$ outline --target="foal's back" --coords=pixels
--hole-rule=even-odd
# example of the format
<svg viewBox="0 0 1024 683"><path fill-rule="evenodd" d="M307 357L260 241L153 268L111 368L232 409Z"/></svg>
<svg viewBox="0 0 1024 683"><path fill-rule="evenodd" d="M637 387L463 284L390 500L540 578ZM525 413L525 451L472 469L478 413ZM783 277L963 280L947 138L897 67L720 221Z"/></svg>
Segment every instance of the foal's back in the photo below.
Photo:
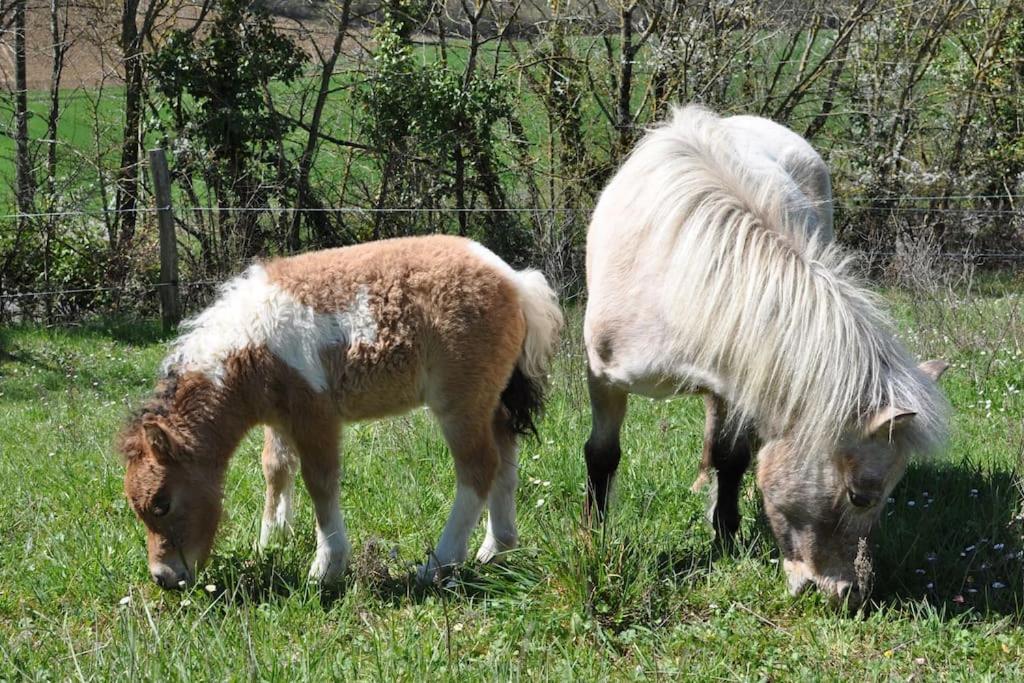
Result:
<svg viewBox="0 0 1024 683"><path fill-rule="evenodd" d="M339 337L334 344L321 344L320 362L343 419L366 419L405 411L424 403L441 410L455 398L472 401L483 387L504 387L522 347L525 327L510 267L472 241L450 235L395 239L328 250L270 261L265 266L269 280L291 294L300 304L329 320L327 333ZM309 329L309 334L323 334L320 329Z"/></svg>

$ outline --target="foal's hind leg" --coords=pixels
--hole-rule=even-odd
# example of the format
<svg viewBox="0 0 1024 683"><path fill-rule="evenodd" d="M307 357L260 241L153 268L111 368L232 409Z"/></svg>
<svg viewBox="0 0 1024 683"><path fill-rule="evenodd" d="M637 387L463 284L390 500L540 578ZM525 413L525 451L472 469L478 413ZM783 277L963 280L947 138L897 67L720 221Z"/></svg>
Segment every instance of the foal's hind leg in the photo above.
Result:
<svg viewBox="0 0 1024 683"><path fill-rule="evenodd" d="M263 551L273 542L291 535L292 531L293 516L294 480L299 467L297 454L281 433L268 426L264 431L264 444L262 456L262 466L267 485L265 504L259 533L258 550Z"/></svg>
<svg viewBox="0 0 1024 683"><path fill-rule="evenodd" d="M695 486L701 483L701 477L705 478L712 467L716 475L716 485L710 495L709 517L718 538L727 545L731 543L740 527L739 497L743 476L751 461L756 439L754 431L748 427L740 427L738 432L729 422L725 404L720 398L709 394L705 396L707 412L704 451L700 474Z"/></svg>
<svg viewBox="0 0 1024 683"><path fill-rule="evenodd" d="M588 474L587 498L585 502L584 517L589 521L595 516L602 521L607 510L609 489L621 457L620 432L627 408L627 393L613 387L591 373L588 368L588 386L592 411L592 430L584 448Z"/></svg>
<svg viewBox="0 0 1024 683"><path fill-rule="evenodd" d="M439 416L445 436L453 457L456 471L457 486L454 504L437 546L430 555L426 564L419 568L419 577L421 581L429 582L446 569L465 560L469 536L479 521L484 505L487 500L499 466L499 456L491 421L492 410L488 410L485 415L469 414L448 414Z"/></svg>
<svg viewBox="0 0 1024 683"><path fill-rule="evenodd" d="M517 438L509 423L507 411L503 407L499 407L494 416L494 436L500 458L496 476L488 497L489 511L486 536L476 556L478 562L489 562L501 553L513 549L517 546L518 538L516 528L516 507L515 496L518 480Z"/></svg>

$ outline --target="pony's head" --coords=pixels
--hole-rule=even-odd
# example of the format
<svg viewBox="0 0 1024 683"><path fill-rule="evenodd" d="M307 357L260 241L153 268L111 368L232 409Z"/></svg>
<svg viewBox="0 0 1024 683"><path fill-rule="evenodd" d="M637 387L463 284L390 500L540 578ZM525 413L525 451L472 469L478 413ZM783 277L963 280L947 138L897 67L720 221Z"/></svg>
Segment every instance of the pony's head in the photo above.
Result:
<svg viewBox="0 0 1024 683"><path fill-rule="evenodd" d="M198 571L209 556L221 515L222 483L226 467L223 459L204 452L180 418L171 407L174 389L172 385L169 398L160 396L132 417L121 433L117 446L126 464L124 490L133 510L146 527L149 570L154 581L163 588L183 587L193 582Z"/></svg>
<svg viewBox="0 0 1024 683"><path fill-rule="evenodd" d="M915 411L898 406L886 406L874 411L821 454L798 453L792 441L782 438L767 442L758 455L758 483L763 495L765 511L782 551L790 592L797 594L812 583L834 600L856 607L866 598L869 587L864 572L865 559L858 563L860 541L867 538L880 516L888 497L905 472L910 453L928 443L931 438L919 432L929 427ZM933 387L948 365L941 361L927 361L916 368Z"/></svg>

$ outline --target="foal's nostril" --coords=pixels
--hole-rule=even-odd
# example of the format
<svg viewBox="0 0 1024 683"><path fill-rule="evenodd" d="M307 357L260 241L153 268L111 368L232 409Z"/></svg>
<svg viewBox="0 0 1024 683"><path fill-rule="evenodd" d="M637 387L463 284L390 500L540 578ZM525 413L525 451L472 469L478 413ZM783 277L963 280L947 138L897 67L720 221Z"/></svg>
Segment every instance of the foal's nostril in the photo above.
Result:
<svg viewBox="0 0 1024 683"><path fill-rule="evenodd" d="M168 588L169 586L165 584L163 577L159 574L154 572L155 573L151 573L151 577L156 584L162 588Z"/></svg>
<svg viewBox="0 0 1024 683"><path fill-rule="evenodd" d="M876 499L872 497L855 492L851 489L847 489L848 498L851 503L852 504L857 507L864 508L870 507L875 503Z"/></svg>

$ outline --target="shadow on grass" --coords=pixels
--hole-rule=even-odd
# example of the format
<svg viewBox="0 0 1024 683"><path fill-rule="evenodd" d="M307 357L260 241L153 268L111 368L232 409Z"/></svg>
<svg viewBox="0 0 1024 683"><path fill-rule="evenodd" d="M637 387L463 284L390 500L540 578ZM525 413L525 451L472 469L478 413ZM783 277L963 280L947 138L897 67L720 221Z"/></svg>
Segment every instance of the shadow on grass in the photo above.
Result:
<svg viewBox="0 0 1024 683"><path fill-rule="evenodd" d="M529 570L502 565L481 566L471 562L456 568L449 574L430 584L420 584L413 569L399 562L396 551L387 551L383 542L372 538L357 552L344 578L332 585L314 586L308 582L306 565L278 557L274 551L261 555L222 555L205 573L205 580L214 587L212 596L232 605L259 604L314 590L323 609L328 611L352 589L367 592L384 604L394 607L411 602L418 603L431 597L456 601L508 597L528 591L540 581L540 574Z"/></svg>
<svg viewBox="0 0 1024 683"><path fill-rule="evenodd" d="M983 471L968 464L950 464L934 462L912 465L887 506L875 539L875 564L876 584L871 601L880 606L898 606L904 603L926 601L942 615L953 617L968 613L1006 615L1019 622L1024 618L1024 551L1022 547L1021 500L1018 475L1006 470Z"/></svg>
<svg viewBox="0 0 1024 683"><path fill-rule="evenodd" d="M0 329L0 377L8 374L3 371L4 364L18 365L29 371L29 375L21 374L22 382L13 376L5 383L4 394L8 399L30 401L42 398L45 394L81 389L98 392L104 399L117 399L123 395L122 376L116 382L104 376L100 368L87 362L85 358L91 351L90 342L114 340L120 344L142 346L151 345L168 339L171 335L163 335L157 322L111 319L52 329L26 325ZM140 382L148 381L151 375L129 363L123 365L126 372ZM65 345L69 347L69 353L57 352Z"/></svg>

